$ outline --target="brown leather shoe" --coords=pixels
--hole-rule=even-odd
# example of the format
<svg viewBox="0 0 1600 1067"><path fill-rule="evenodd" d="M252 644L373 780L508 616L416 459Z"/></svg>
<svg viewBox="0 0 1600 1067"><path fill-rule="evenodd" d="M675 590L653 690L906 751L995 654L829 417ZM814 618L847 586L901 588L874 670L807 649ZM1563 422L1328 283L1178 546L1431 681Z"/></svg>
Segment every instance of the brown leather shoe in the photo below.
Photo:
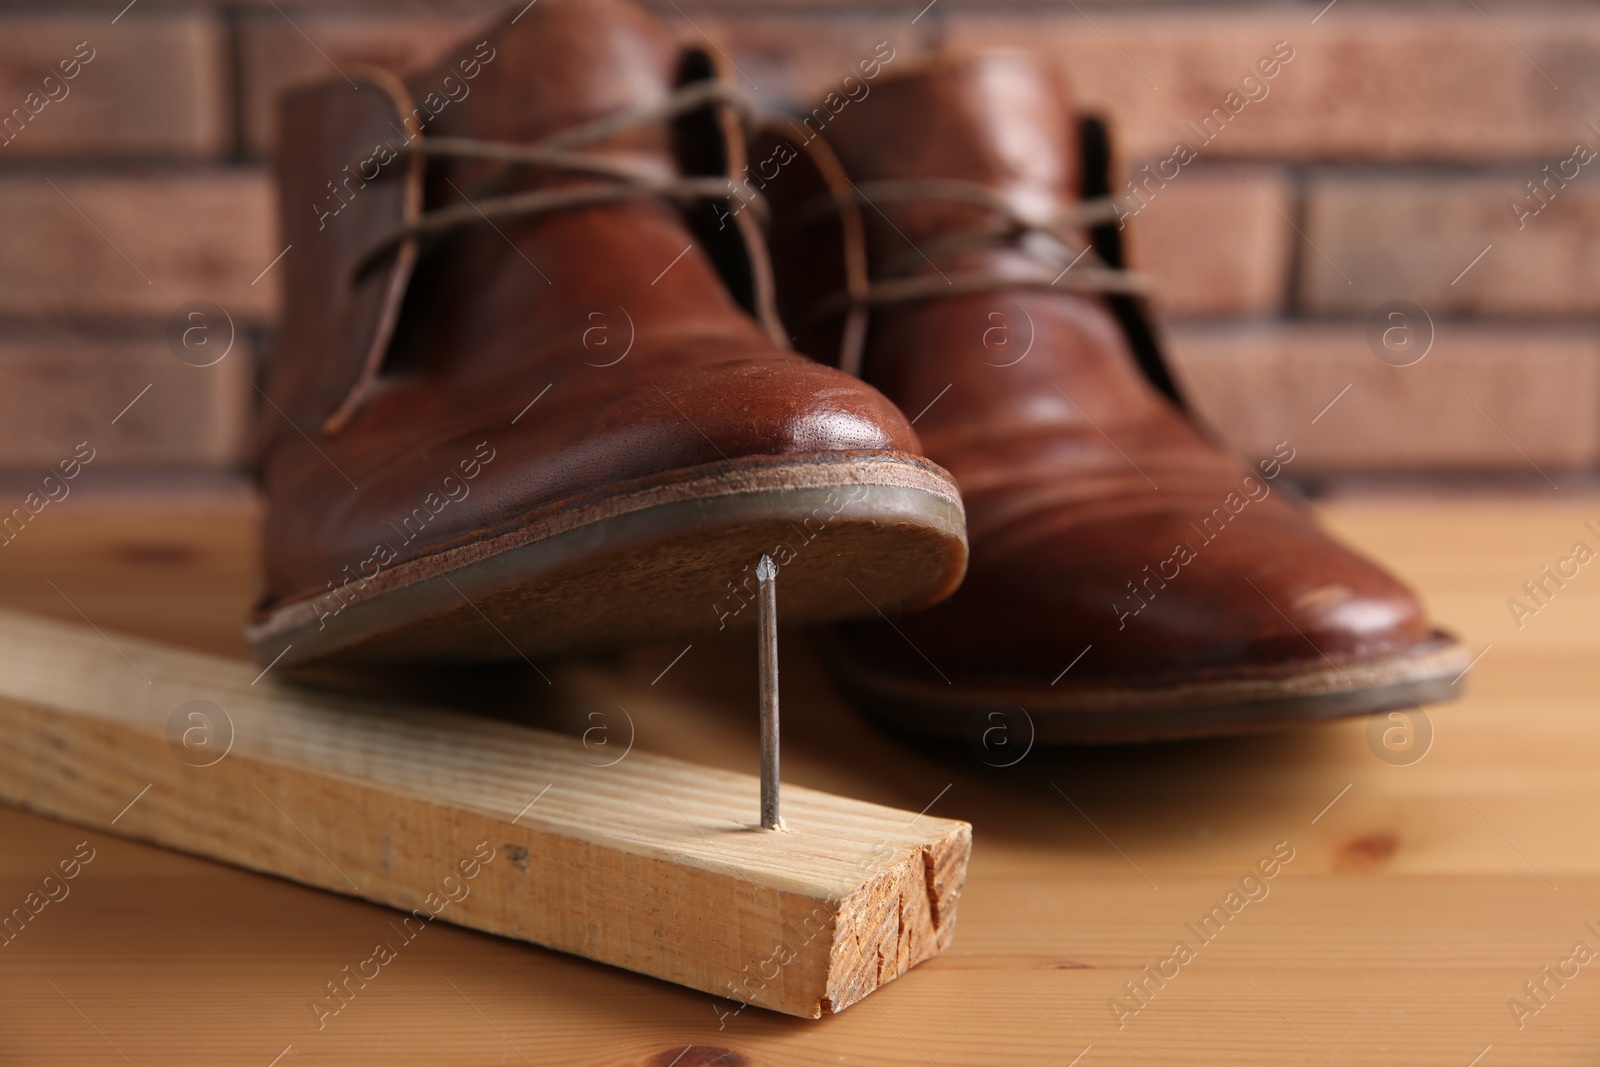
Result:
<svg viewBox="0 0 1600 1067"><path fill-rule="evenodd" d="M280 173L288 273L286 318L265 396L266 598L247 631L259 659L281 663L508 659L753 624L753 564L769 552L784 570L782 605L787 620L842 618L884 604L925 605L958 584L966 557L961 502L951 477L925 459L905 417L871 386L790 352L772 313L771 272L754 214L714 210L745 158L739 106L704 54L681 48L642 10L613 0L543 0L409 81L369 68L290 95L283 104Z"/></svg>
<svg viewBox="0 0 1600 1067"><path fill-rule="evenodd" d="M1457 642L1431 629L1416 597L1392 577L1323 534L1284 484L1296 451L1292 440L1255 467L1228 456L1185 413L1143 308L1141 278L1120 270L1119 211L1108 199L1108 153L1103 127L1076 119L1054 67L1019 52L943 58L886 76L846 107L813 111L791 145L821 130L838 167L808 168L802 159L766 191L774 200L773 244L786 319L802 327L800 350L852 367L912 414L929 456L955 474L966 502L972 553L966 583L944 604L889 625L876 620L835 628L830 658L865 711L911 731L953 735L1005 721L1014 739L1027 728L1003 712L1021 707L1043 742L1099 742L1207 735L1387 709L1454 696L1466 658Z"/></svg>

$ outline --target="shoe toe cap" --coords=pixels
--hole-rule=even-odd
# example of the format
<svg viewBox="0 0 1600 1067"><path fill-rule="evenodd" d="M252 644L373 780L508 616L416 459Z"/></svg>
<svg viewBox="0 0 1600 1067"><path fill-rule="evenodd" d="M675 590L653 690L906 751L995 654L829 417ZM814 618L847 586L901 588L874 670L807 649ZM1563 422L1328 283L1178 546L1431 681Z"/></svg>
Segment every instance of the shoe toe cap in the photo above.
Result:
<svg viewBox="0 0 1600 1067"><path fill-rule="evenodd" d="M634 397L618 400L630 425L649 422L666 438L686 441L691 451L711 445L723 456L842 451L863 449L920 452L917 436L901 411L876 389L836 369L800 359L752 359L686 369L666 377Z"/></svg>
<svg viewBox="0 0 1600 1067"><path fill-rule="evenodd" d="M1411 591L1380 567L1334 541L1296 508L1282 505L1241 516L1208 539L1177 509L1073 524L1065 530L1041 528L1033 541L1010 540L1004 550L974 543L967 582L946 604L900 622L905 637L948 674L1048 681L1087 646L1093 649L1073 670L1074 682L1115 679L1140 685L1170 683L1203 677L1268 674L1356 661L1393 652L1429 638L1425 609ZM907 641L890 632L879 634L885 653L899 658ZM913 651L905 660L907 670L926 667Z"/></svg>
<svg viewBox="0 0 1600 1067"><path fill-rule="evenodd" d="M281 462L267 475L274 488L267 516L268 585L276 599L340 579L342 566L370 555L374 543L399 536L399 558L478 536L549 504L677 479L688 468L723 466L732 477L769 459L864 452L920 453L919 441L903 415L879 391L839 371L793 356L773 356L677 367L644 379L561 381L545 398L536 386L413 397L420 385L375 398L359 426L319 445L319 462ZM423 506L436 514L414 542L395 526ZM467 485L457 469L463 462L487 474ZM453 486L460 499L441 503Z"/></svg>

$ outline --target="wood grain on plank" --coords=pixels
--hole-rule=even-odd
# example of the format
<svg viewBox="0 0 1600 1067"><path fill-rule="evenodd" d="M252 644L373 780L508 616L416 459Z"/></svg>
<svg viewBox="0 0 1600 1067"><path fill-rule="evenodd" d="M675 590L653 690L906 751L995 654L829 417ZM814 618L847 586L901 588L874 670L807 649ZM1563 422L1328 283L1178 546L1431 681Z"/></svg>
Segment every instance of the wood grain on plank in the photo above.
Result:
<svg viewBox="0 0 1600 1067"><path fill-rule="evenodd" d="M387 706L280 685L250 665L14 613L0 615L0 799L46 814L397 907L410 913L395 929L401 940L435 918L545 945L784 1013L810 1017L841 1010L949 945L970 843L970 826L798 788L785 789L785 833L759 830L757 779L637 751L597 760L581 741L504 722L430 709ZM329 1011L351 990L348 980L329 983Z"/></svg>

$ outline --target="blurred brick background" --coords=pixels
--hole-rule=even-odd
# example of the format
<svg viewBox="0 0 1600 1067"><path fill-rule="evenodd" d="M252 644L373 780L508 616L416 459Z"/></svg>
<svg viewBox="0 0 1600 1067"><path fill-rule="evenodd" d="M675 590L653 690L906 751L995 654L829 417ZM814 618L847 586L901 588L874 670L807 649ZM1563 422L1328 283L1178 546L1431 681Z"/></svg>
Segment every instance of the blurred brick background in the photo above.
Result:
<svg viewBox="0 0 1600 1067"><path fill-rule="evenodd" d="M1084 103L1114 118L1130 172L1166 158L1181 138L1199 155L1163 186L1152 183L1134 225L1143 265L1163 279L1178 368L1203 413L1247 451L1287 437L1298 447L1302 472L1500 472L1521 476L1595 466L1600 455L1600 160L1572 170L1576 146L1600 147L1600 9L1580 3L1255 3L945 0L890 4L660 1L660 14L686 36L717 39L764 102L777 107L827 90L879 41L891 41L900 63L941 44L1030 43L1059 58ZM96 442L98 470L238 472L248 467L257 365L270 340L281 272L268 166L275 91L357 61L402 67L429 59L505 6L481 2L65 0L0 4L0 120L85 42L93 52L66 95L0 134L0 291L0 467L20 472L51 465L84 438ZM1367 338L1370 313L1396 298L1417 302L1433 324L1433 346L1417 365L1398 368L1375 357ZM179 362L165 339L169 317L193 300L214 301L231 318L232 351L209 368ZM1294 58L1206 144L1193 130L1281 40Z"/></svg>

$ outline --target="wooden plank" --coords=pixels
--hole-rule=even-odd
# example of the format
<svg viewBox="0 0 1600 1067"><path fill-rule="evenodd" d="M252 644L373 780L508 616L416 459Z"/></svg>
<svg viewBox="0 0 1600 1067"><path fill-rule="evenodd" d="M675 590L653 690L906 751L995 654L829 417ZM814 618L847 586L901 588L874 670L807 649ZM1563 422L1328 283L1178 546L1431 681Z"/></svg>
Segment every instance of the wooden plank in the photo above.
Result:
<svg viewBox="0 0 1600 1067"><path fill-rule="evenodd" d="M336 1015L435 918L537 943L777 1011L811 1018L841 1010L948 946L970 846L970 826L798 788L785 789L785 833L759 829L757 779L641 752L597 753L577 739L490 719L320 694L257 678L254 666L10 612L0 614L0 798L41 813L403 909L373 951L347 965L311 1003L321 1023ZM26 931L25 913L6 939Z"/></svg>

